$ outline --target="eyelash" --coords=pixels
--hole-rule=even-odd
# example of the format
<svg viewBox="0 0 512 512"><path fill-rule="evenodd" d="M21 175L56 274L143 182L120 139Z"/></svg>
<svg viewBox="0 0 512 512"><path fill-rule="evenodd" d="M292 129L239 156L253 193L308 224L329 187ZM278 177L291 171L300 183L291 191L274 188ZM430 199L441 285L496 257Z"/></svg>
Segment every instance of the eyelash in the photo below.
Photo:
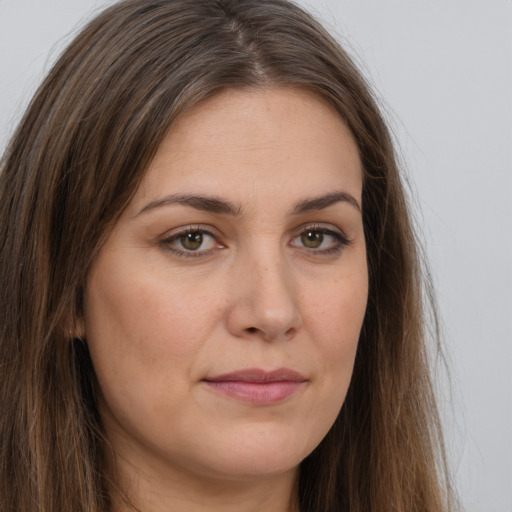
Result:
<svg viewBox="0 0 512 512"><path fill-rule="evenodd" d="M217 236L209 230L200 226L187 226L182 228L170 236L161 240L159 244L164 250L172 253L184 258L199 258L207 256L217 249L225 247L217 241ZM330 247L324 249L310 248L302 246L303 250L310 254L319 256L336 254L342 252L344 248L351 245L352 241L341 233L325 227L317 225L305 225L300 228L296 235L294 235L290 244L295 240L308 232L318 233L322 235L331 236L334 240L334 244ZM197 234L206 235L215 241L216 247L209 249L188 250L185 248L180 249L172 245L183 237L191 234Z"/></svg>
<svg viewBox="0 0 512 512"><path fill-rule="evenodd" d="M181 228L170 236L160 241L160 246L165 250L184 258L198 258L206 256L216 249L225 247L223 245L218 243L216 235L206 228L199 226L188 226ZM215 241L216 246L214 249L200 250L193 251L195 250L180 249L171 245L175 242L179 241L179 239L190 234L196 234L207 235Z"/></svg>
<svg viewBox="0 0 512 512"><path fill-rule="evenodd" d="M342 252L344 248L351 245L352 241L348 239L345 235L337 231L318 225L310 225L302 226L296 236L291 240L294 240L300 237L304 234L308 232L318 233L322 235L326 235L332 237L334 240L334 244L330 247L323 249L311 249L306 247L302 247L311 254L325 256L336 254Z"/></svg>

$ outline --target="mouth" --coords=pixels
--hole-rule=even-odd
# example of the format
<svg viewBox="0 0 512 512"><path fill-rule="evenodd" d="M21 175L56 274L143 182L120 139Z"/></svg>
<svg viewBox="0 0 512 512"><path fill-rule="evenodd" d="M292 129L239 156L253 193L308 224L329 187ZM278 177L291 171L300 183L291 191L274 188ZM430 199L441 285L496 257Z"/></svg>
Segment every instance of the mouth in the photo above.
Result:
<svg viewBox="0 0 512 512"><path fill-rule="evenodd" d="M267 405L283 401L293 395L306 385L307 379L299 373L293 370L286 368L281 368L276 370L268 371L256 368L251 368L211 377L207 377L203 381L210 389L223 395L253 404Z"/></svg>

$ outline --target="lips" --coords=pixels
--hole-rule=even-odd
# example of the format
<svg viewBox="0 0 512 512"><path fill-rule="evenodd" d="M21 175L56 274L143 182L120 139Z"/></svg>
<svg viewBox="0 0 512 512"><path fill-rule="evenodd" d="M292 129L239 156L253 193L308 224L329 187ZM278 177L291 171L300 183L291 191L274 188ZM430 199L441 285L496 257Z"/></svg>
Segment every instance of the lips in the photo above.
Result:
<svg viewBox="0 0 512 512"><path fill-rule="evenodd" d="M304 376L293 370L286 368L282 368L271 371L255 368L251 368L211 377L204 378L205 384L212 390L226 396L254 404L266 405L276 403L282 401L291 396L301 389L306 384L307 380Z"/></svg>

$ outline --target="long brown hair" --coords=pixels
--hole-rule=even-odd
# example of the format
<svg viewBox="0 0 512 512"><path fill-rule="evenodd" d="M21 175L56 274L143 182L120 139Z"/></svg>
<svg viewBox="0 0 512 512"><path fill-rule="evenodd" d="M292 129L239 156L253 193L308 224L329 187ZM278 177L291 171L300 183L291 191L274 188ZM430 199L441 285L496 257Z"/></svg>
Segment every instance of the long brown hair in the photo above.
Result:
<svg viewBox="0 0 512 512"><path fill-rule="evenodd" d="M82 315L82 296L89 269L100 246L126 206L170 125L187 109L224 88L283 86L304 88L326 99L341 115L356 139L364 169L363 212L370 280L369 301L349 393L336 422L324 440L301 464L299 488L301 512L439 512L448 510L450 491L446 476L442 443L424 339L422 271L390 135L364 80L342 48L307 14L287 0L125 0L104 11L80 33L59 59L33 99L2 160L0 200L0 512L105 512L110 509L109 489L114 485L105 465L110 452L96 407L95 378L85 341L72 340L73 324Z"/></svg>

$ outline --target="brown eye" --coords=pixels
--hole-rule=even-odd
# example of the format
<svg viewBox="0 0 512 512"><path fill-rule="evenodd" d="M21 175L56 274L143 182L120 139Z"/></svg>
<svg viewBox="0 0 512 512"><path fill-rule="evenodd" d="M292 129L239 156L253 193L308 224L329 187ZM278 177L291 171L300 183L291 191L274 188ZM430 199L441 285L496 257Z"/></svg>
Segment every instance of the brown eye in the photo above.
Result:
<svg viewBox="0 0 512 512"><path fill-rule="evenodd" d="M194 251L200 248L203 243L203 233L199 232L191 232L181 235L179 239L183 248L187 250Z"/></svg>
<svg viewBox="0 0 512 512"><path fill-rule="evenodd" d="M316 255L320 257L331 255L335 255L341 252L347 246L351 243L344 235L337 230L328 227L316 226L311 226L305 228L296 235L290 242L290 246L306 251L310 255Z"/></svg>
<svg viewBox="0 0 512 512"><path fill-rule="evenodd" d="M181 232L164 239L161 242L161 247L183 257L190 256L198 257L207 255L215 248L220 249L224 246L219 243L214 235L208 231L196 227L189 229L183 229Z"/></svg>
<svg viewBox="0 0 512 512"><path fill-rule="evenodd" d="M324 233L317 231L309 230L304 232L300 235L301 241L305 248L315 249L321 246L324 240Z"/></svg>

